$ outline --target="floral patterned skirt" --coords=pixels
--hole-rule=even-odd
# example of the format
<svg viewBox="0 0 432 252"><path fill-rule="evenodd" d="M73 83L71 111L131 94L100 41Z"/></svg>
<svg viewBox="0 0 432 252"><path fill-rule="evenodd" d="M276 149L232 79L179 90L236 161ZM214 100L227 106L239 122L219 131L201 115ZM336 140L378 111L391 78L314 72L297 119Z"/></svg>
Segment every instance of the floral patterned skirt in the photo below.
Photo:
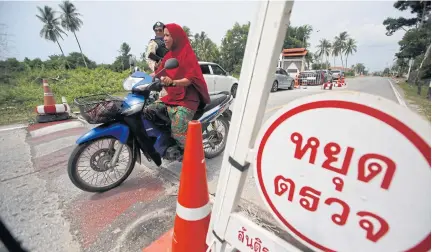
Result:
<svg viewBox="0 0 432 252"><path fill-rule="evenodd" d="M181 149L184 149L184 146L187 132L188 124L193 118L196 112L186 107L180 106L172 106L166 105L160 100L152 104L151 104L146 108L151 109L161 110L166 108L171 122L171 132L172 136L176 141L178 145Z"/></svg>

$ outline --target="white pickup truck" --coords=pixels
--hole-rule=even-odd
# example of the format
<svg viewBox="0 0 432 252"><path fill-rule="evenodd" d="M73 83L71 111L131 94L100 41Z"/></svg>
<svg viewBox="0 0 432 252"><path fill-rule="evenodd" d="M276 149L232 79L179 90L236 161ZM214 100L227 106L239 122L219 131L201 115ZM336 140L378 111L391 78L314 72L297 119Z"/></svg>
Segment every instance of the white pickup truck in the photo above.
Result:
<svg viewBox="0 0 432 252"><path fill-rule="evenodd" d="M229 75L221 66L215 63L211 62L206 62L198 61L200 66L204 77L207 84L209 93L214 93L222 91L226 91L230 92L233 96L235 98L238 85L238 79Z"/></svg>

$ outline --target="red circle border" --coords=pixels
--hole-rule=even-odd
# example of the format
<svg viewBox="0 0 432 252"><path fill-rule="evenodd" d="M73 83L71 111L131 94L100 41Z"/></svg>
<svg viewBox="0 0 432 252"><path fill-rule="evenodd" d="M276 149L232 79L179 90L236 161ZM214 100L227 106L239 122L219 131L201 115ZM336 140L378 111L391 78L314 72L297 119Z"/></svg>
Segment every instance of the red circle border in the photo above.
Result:
<svg viewBox="0 0 432 252"><path fill-rule="evenodd" d="M385 123L395 129L408 139L420 152L427 161L430 168L431 164L431 147L415 132L402 122L388 114L371 107L361 104L352 102L336 100L322 100L301 105L290 110L281 115L277 120L272 123L263 136L258 149L257 158L257 172L260 188L267 202L272 210L282 223L303 240L315 247L327 252L337 252L319 244L303 235L292 226L289 223L278 211L271 201L265 188L262 177L261 164L262 156L265 145L268 139L275 129L283 122L299 113L314 109L325 108L334 108L350 110L368 115ZM422 241L413 247L404 252L425 252L431 250L431 233L429 233Z"/></svg>

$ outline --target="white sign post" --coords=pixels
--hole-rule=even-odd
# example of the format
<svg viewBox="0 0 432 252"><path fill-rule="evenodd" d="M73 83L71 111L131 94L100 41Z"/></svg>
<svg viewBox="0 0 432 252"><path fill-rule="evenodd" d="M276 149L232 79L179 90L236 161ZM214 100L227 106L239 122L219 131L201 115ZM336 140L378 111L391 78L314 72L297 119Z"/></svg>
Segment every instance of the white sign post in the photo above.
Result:
<svg viewBox="0 0 432 252"><path fill-rule="evenodd" d="M241 251L300 251L291 245L238 214L233 213L238 204L249 169L254 169L257 186L265 202L275 218L290 233L313 250L336 251L410 251L421 252L430 250L431 173L430 168L430 125L409 110L380 97L345 91L334 92L295 100L278 112L260 129L271 86L271 81L288 25L293 1L262 1L256 19L251 23L229 135L220 174L207 239L210 251L227 251L230 245Z"/></svg>
<svg viewBox="0 0 432 252"><path fill-rule="evenodd" d="M262 232L258 240L253 237L254 241L251 241L251 236L242 229L246 226L229 227L238 231L239 238L226 235L229 222L234 220L231 215L239 200L247 174L249 164L253 161L250 150L261 125L271 87L273 75L288 27L293 1L260 1L258 12L250 27L241 72L238 91L233 111L233 116L227 140L227 148L224 155L216 193L216 199L213 207L209 231L207 237L207 244L211 245L212 251L225 251L228 243L232 244L234 239L240 239L243 231L243 241L246 246L250 244L261 243L262 248L280 247L288 251L299 251L285 241L284 246L278 246L275 242L274 235L268 232ZM254 226L250 220L247 226ZM249 232L254 231L249 228Z"/></svg>

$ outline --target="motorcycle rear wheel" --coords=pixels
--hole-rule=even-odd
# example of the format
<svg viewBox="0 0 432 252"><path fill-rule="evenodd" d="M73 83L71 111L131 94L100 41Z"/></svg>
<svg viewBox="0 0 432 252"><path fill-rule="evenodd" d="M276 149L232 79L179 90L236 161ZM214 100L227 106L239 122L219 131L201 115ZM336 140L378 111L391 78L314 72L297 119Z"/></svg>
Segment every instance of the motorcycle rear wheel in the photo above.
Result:
<svg viewBox="0 0 432 252"><path fill-rule="evenodd" d="M119 157L119 161L114 168L108 168L105 164L110 161L113 154L109 147L96 149L91 146L99 143L97 142L107 141L115 147L115 143L118 143L117 139L110 137L103 137L78 145L72 153L68 163L68 175L73 184L84 191L91 192L104 192L112 189L118 186L126 180L131 173L136 163L136 158L130 145L124 145L121 154L126 149L128 157L128 161L123 174L114 180L111 178L111 174L104 174L108 172L116 174L121 172L115 170L121 160L122 156ZM96 150L94 154L91 155L89 160L90 168L84 176L86 176L88 172L94 171L97 175L96 181L99 177L101 173L103 175L102 179L105 179L108 183L108 177L113 182L107 185L99 186L93 185L85 181L79 174L79 167L81 167L80 159L88 150ZM91 182L93 182L93 178Z"/></svg>

